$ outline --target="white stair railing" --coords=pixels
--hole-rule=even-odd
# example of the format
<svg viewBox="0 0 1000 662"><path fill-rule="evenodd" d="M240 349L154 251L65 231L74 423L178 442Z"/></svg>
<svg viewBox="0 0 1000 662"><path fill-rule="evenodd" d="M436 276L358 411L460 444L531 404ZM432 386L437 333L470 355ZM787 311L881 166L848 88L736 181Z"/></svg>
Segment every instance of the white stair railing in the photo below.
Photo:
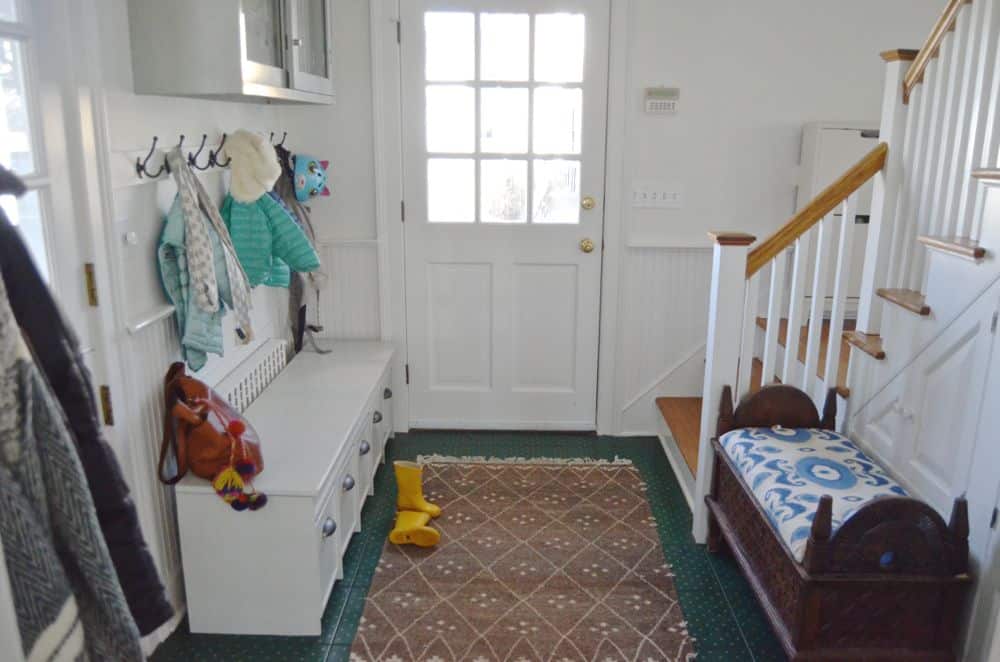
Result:
<svg viewBox="0 0 1000 662"><path fill-rule="evenodd" d="M712 458L711 444L724 386L730 386L737 399L774 380L778 363L781 319L788 318L782 378L812 395L821 407L828 389L837 387L841 353L841 335L846 307L856 205L855 192L884 167L888 146L880 144L810 203L777 232L750 252L747 248L756 238L741 233L714 233L713 266L698 458ZM694 537L703 542L708 529L704 498L711 486L711 461L698 461L694 503ZM766 325L760 385L753 383L752 377L758 313L762 301L766 301ZM804 294L812 282L804 369L798 366L799 340L804 313ZM832 288L833 305L826 344L823 340L825 303ZM786 279L789 248L793 248L791 280ZM821 360L825 360L822 380L816 377ZM816 236L810 265L810 235ZM831 281L829 265L835 265Z"/></svg>
<svg viewBox="0 0 1000 662"><path fill-rule="evenodd" d="M928 266L927 250L916 240L922 236L951 240L979 241L981 230L977 221L984 191L970 175L978 167L993 167L1000 144L1000 64L1000 5L994 0L949 0L920 51L891 50L882 54L887 64L881 123L881 138L891 147L885 170L875 179L857 329L875 337L881 332L883 303L874 295L881 288L899 288L925 292Z"/></svg>

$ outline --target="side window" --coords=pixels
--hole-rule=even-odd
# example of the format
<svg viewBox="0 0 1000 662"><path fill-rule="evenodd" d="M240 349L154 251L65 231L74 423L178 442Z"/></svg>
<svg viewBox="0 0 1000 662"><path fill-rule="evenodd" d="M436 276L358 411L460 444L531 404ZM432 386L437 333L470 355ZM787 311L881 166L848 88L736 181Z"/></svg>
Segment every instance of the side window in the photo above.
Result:
<svg viewBox="0 0 1000 662"><path fill-rule="evenodd" d="M0 196L0 204L9 219L20 231L45 279L49 278L48 240L45 215L51 183L48 179L41 148L40 125L34 75L36 69L33 50L33 24L28 14L28 3L15 0L0 0L0 163L24 179L29 191L19 199L9 196Z"/></svg>

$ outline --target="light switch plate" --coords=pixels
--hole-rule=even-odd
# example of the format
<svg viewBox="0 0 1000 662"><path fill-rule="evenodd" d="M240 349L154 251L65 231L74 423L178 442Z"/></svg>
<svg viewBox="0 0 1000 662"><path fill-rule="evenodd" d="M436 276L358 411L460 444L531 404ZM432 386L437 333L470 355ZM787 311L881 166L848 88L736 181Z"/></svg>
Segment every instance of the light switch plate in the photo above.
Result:
<svg viewBox="0 0 1000 662"><path fill-rule="evenodd" d="M683 207L683 195L680 185L658 182L644 182L638 181L633 183L632 198L632 207L640 208L679 209Z"/></svg>

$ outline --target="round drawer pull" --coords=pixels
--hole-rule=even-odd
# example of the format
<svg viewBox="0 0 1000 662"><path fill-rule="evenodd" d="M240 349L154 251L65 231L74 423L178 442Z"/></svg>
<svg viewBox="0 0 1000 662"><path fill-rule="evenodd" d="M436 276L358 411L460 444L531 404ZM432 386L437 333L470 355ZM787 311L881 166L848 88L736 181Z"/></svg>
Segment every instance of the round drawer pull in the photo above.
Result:
<svg viewBox="0 0 1000 662"><path fill-rule="evenodd" d="M360 443L359 452L361 456L367 455L371 451L371 447L368 441L364 440Z"/></svg>
<svg viewBox="0 0 1000 662"><path fill-rule="evenodd" d="M345 477L342 483L343 491L349 491L354 488L355 484L355 479L349 474L345 476Z"/></svg>
<svg viewBox="0 0 1000 662"><path fill-rule="evenodd" d="M335 521L330 516L323 522L322 529L322 533L323 537L329 537L333 535L336 530L337 526Z"/></svg>
<svg viewBox="0 0 1000 662"><path fill-rule="evenodd" d="M381 412L377 411L375 411L373 415L373 422L376 424L381 423L383 419L383 416Z"/></svg>
<svg viewBox="0 0 1000 662"><path fill-rule="evenodd" d="M393 393L391 389L386 387L383 393L383 398L386 399L390 399L393 397Z"/></svg>

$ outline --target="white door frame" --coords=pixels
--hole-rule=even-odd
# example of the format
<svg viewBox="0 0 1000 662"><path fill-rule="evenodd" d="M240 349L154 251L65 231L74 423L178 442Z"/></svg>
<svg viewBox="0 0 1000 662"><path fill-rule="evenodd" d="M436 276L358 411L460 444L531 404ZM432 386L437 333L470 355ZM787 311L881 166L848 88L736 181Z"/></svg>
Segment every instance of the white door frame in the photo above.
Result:
<svg viewBox="0 0 1000 662"><path fill-rule="evenodd" d="M398 38L399 34L399 0L370 0L371 61L373 105L376 227L378 240L381 335L383 341L393 343L396 349L393 368L394 416L396 431L405 433L409 428L409 407L406 380L407 353L404 240L401 202L404 198L402 171L402 127ZM625 130L628 108L628 37L632 13L632 0L611 0L609 55L608 114L606 140L603 243L597 402L597 432L603 434L617 434L620 430L621 411L617 405L616 372L619 357L617 339L622 238L622 222L626 214Z"/></svg>

